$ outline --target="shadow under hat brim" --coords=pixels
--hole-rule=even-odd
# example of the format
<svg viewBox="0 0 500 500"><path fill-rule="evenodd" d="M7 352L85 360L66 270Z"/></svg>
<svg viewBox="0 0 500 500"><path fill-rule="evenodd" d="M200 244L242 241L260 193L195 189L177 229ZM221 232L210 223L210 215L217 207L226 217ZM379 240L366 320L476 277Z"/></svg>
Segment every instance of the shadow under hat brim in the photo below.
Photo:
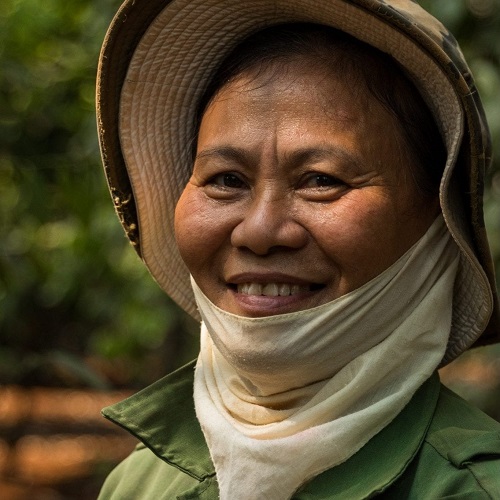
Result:
<svg viewBox="0 0 500 500"><path fill-rule="evenodd" d="M128 236L157 282L183 309L197 319L198 315L187 270L178 252L174 232L174 212L177 201L191 174L196 111L199 100L218 65L233 47L249 35L267 26L289 22L309 22L329 25L342 30L390 54L401 64L420 90L436 119L448 151L448 159L441 185L441 205L446 222L462 253L454 300L453 326L445 361L449 361L476 342L483 332L481 344L499 341L493 310L497 307L492 264L482 218L482 194L477 191L489 158L489 137L480 102L471 97L470 74L456 46L451 52L444 49L452 38L441 24L411 1L395 1L396 10L385 2L333 0L322 2L310 0L259 0L236 2L227 0L135 1L124 3L109 29L101 55L97 90L98 124L102 154L108 181L117 212ZM459 156L466 167L462 173L456 167ZM473 193L470 199L463 199L464 190ZM465 133L470 141L462 141Z"/></svg>

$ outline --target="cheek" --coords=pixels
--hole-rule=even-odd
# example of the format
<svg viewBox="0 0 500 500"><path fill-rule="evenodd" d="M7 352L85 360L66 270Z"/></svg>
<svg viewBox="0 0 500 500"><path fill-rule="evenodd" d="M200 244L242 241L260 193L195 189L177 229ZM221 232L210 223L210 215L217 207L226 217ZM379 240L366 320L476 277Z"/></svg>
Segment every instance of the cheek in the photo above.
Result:
<svg viewBox="0 0 500 500"><path fill-rule="evenodd" d="M384 227L378 224L378 219L373 213L356 210L345 216L338 214L331 218L326 228L322 230L317 239L322 242L322 246L325 252L330 255L332 259L340 262L344 268L354 270L359 273L370 274L370 270L379 258L385 258L388 250L388 235Z"/></svg>
<svg viewBox="0 0 500 500"><path fill-rule="evenodd" d="M202 248L202 243L199 236L205 224L203 219L199 201L196 196L193 196L188 186L182 194L177 204L175 212L175 235L178 248L182 258L192 273L192 265L195 264L199 255L204 255Z"/></svg>
<svg viewBox="0 0 500 500"><path fill-rule="evenodd" d="M207 266L211 268L216 265L216 259L220 257L227 239L228 227L220 222L224 220L223 216L218 217L214 216L214 207L211 206L212 202L206 198L199 188L188 186L179 199L175 212L175 235L180 254L190 272L195 275Z"/></svg>
<svg viewBox="0 0 500 500"><path fill-rule="evenodd" d="M384 197L352 196L351 199L344 198L342 206L337 205L333 211L321 218L323 222L316 232L316 239L325 254L338 265L341 277L342 285L349 291L362 285L382 272L398 259L417 240L419 235L414 238L407 235L405 229L405 225L399 220L391 203ZM405 224L411 224L410 220Z"/></svg>

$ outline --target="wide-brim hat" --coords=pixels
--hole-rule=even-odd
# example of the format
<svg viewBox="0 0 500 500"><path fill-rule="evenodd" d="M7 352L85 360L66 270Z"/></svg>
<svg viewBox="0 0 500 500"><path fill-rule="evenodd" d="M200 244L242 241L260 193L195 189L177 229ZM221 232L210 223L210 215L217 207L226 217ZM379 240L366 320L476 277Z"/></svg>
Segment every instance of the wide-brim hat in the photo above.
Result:
<svg viewBox="0 0 500 500"><path fill-rule="evenodd" d="M97 87L98 128L103 162L115 207L127 235L154 278L170 297L196 319L198 314L187 270L178 252L174 234L174 208L191 174L192 164L192 142L194 138L198 103L217 67L233 48L246 37L266 27L289 22L319 23L340 29L394 57L417 86L435 118L447 149L448 157L440 188L440 201L446 224L462 252L454 293L452 328L444 363L453 359L470 346L495 342L500 336L494 271L483 220L483 184L485 171L491 160L491 142L483 110L472 76L455 39L442 24L411 0L175 0L128 0L121 7L108 30L101 54Z"/></svg>

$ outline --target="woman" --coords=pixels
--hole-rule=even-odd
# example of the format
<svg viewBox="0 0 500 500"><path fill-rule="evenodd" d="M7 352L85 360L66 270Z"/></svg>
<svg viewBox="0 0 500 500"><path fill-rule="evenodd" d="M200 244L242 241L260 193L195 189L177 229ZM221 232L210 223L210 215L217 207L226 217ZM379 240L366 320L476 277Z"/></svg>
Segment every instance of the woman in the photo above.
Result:
<svg viewBox="0 0 500 500"><path fill-rule="evenodd" d="M114 201L128 235L158 283L188 312L201 320L201 351L196 364L181 369L126 401L105 410L105 415L137 436L144 443L110 475L103 488L101 498L218 498L227 499L352 498L500 498L500 426L440 386L435 370L475 343L498 341L495 288L482 217L480 183L489 155L488 133L473 82L452 36L412 1L377 2L334 0L318 4L304 0L239 3L201 0L167 3L125 3L110 29L102 56L98 86L99 126L103 157Z"/></svg>

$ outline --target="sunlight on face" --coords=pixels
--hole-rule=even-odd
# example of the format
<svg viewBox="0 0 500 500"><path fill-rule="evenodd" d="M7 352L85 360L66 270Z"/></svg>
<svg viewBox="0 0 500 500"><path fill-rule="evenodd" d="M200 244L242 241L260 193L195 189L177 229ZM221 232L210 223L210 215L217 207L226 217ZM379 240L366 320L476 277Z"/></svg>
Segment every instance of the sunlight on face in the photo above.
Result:
<svg viewBox="0 0 500 500"><path fill-rule="evenodd" d="M295 60L282 72L263 71L256 77L242 75L222 88L208 107L202 119L193 174L180 199L176 211L176 237L181 254L194 279L211 301L224 310L244 316L266 316L310 308L330 301L359 287L379 274L393 263L423 235L438 213L438 204L423 200L409 178L408 162L397 122L365 88L353 90L341 75L302 60Z"/></svg>

